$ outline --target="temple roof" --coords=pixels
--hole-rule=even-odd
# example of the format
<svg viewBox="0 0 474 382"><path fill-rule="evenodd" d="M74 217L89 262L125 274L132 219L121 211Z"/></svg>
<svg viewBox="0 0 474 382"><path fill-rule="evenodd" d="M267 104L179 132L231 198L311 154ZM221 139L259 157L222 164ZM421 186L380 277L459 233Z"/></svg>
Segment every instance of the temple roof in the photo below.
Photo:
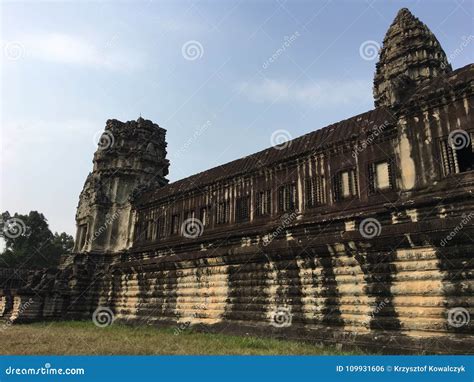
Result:
<svg viewBox="0 0 474 382"><path fill-rule="evenodd" d="M138 205L152 200L164 198L170 195L187 191L197 187L201 187L219 180L247 173L299 156L320 151L327 147L360 135L362 130L374 129L393 120L393 116L387 108L380 107L325 127L289 141L279 147L272 147L250 155L207 170L148 192L144 193L140 198Z"/></svg>

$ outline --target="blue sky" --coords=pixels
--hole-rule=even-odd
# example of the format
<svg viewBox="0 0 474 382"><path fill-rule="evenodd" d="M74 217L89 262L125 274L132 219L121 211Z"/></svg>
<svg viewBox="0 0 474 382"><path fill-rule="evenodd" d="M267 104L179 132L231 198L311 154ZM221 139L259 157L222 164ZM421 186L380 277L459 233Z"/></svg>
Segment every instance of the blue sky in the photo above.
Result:
<svg viewBox="0 0 474 382"><path fill-rule="evenodd" d="M1 29L2 56L1 79L1 129L2 165L1 210L24 213L37 209L45 214L53 230L75 233L75 210L84 181L92 166L92 155L96 148L93 137L104 128L106 119L132 120L141 115L167 129L168 155L171 162L169 179L173 181L271 146L271 138L274 131L283 130L293 138L373 108L372 83L376 60L371 54L370 47L380 42L400 7L407 7L432 29L456 69L474 61L472 45L457 52L465 39L474 34L474 1L275 1L154 1L138 2L2 2Z"/></svg>

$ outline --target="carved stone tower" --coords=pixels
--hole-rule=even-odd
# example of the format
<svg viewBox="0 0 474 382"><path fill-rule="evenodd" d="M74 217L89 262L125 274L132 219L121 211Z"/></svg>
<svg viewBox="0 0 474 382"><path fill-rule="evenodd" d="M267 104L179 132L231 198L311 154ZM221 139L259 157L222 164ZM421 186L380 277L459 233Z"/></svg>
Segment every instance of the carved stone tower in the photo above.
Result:
<svg viewBox="0 0 474 382"><path fill-rule="evenodd" d="M83 189L81 193L76 215L77 232L76 237L75 252L111 253L124 250L130 247L133 233L133 215L131 203L134 197L144 189L165 185L168 181L165 177L168 173L169 162L166 158L166 145L165 137L166 131L153 122L140 117L137 121L131 121L124 123L117 120L107 120L104 132L101 136L93 161L93 171L88 175Z"/></svg>
<svg viewBox="0 0 474 382"><path fill-rule="evenodd" d="M437 39L427 26L420 21L407 9L403 8L398 13L386 34L380 54L379 62L377 63L374 81L374 92L375 106L395 106L400 103L420 85L441 74L447 73L452 71L451 65L447 62L447 58Z"/></svg>

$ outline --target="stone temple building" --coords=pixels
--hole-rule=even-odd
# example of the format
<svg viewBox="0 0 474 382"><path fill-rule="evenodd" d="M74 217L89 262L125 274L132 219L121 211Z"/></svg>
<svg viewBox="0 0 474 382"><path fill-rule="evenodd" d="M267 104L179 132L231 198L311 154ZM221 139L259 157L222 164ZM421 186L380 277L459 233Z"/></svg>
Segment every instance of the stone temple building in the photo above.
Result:
<svg viewBox="0 0 474 382"><path fill-rule="evenodd" d="M453 70L433 32L406 9L401 9L387 31L376 67L373 89L375 108L276 146L169 184L166 130L146 119L124 122L108 120L80 197L76 215L77 229L75 252L65 256L58 270L2 275L0 312L6 320L93 319L99 322L114 321L176 327L176 335L189 326L213 332L249 333L366 348L379 352L473 353L474 287L473 275L474 231L473 112L474 64Z"/></svg>

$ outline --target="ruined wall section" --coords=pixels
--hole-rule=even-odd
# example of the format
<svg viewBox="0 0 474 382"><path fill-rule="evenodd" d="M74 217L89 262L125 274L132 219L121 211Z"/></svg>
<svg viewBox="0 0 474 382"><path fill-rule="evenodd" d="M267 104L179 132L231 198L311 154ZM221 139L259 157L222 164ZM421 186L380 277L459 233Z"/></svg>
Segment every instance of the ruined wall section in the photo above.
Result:
<svg viewBox="0 0 474 382"><path fill-rule="evenodd" d="M150 121L140 118L136 121L130 121L125 123L115 120L108 120L104 132L100 138L97 150L94 155L93 164L93 170L88 176L81 194L76 216L77 230L75 252L93 252L97 253L116 252L129 248L131 244L130 238L133 233L133 214L131 204L131 200L139 195L144 189L160 187L167 183L166 177L169 164L166 158L166 146L165 135L166 131Z"/></svg>

